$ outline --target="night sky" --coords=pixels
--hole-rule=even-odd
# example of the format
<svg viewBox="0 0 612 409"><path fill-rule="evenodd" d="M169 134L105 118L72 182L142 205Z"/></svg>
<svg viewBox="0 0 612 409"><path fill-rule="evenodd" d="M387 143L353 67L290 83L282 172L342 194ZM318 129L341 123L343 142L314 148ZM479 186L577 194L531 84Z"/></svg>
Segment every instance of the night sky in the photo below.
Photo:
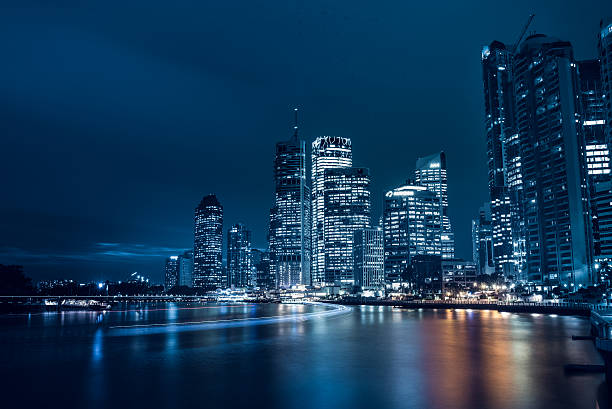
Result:
<svg viewBox="0 0 612 409"><path fill-rule="evenodd" d="M165 256L193 246L193 210L204 194L216 193L225 208L225 229L241 220L253 230L254 247L265 248L269 209L273 202L272 165L275 142L290 137L294 105L300 108L300 132L309 144L317 135L337 135L352 138L354 165L371 168L374 221L380 216L383 192L412 177L416 158L442 150L447 153L450 215L456 237L457 256L471 259L471 219L488 196L480 57L481 47L495 39L514 43L530 12L537 14L530 29L572 41L577 59L594 58L600 18L612 15L611 0L486 2L482 1L260 1L97 1L3 0L0 15L1 60L0 67L0 263L21 263L33 279L70 278L79 280L122 279L135 270L161 282Z"/></svg>

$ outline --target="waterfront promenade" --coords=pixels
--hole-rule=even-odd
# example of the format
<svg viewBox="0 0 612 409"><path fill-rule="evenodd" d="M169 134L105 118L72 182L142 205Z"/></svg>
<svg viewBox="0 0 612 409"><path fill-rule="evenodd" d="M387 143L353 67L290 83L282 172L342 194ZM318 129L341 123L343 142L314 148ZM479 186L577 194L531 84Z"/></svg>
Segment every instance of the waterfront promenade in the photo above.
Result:
<svg viewBox="0 0 612 409"><path fill-rule="evenodd" d="M509 302L489 300L415 300L411 301L357 298L343 298L345 299L319 300L325 303L353 306L360 305L385 306L412 309L462 309L495 310L502 312L550 314L565 315L573 315L590 317L592 310L603 314L612 313L612 306L600 305L585 303L554 301L536 302ZM46 301L55 301L60 307L63 300L92 300L109 303L138 302L212 302L219 301L213 296L184 296L160 295L113 296L101 295L97 296L0 296L0 311L7 308L16 307L39 306ZM258 299L258 300L245 299L244 302L265 302L275 303L281 300ZM292 302L299 302L299 300L292 300Z"/></svg>
<svg viewBox="0 0 612 409"><path fill-rule="evenodd" d="M510 302L483 300L423 300L413 301L391 300L346 299L345 299L344 300L322 301L346 305L362 305L385 306L412 309L462 309L495 310L502 312L527 313L553 314L562 315L574 315L588 317L591 315L591 311L608 311L612 312L612 306L596 305L589 303L561 302Z"/></svg>

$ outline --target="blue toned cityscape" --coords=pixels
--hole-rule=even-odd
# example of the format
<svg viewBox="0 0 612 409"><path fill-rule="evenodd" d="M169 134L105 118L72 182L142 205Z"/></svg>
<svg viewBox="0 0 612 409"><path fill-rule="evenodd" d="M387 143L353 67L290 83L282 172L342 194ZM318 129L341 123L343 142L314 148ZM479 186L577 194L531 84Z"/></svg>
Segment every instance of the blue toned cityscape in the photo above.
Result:
<svg viewBox="0 0 612 409"><path fill-rule="evenodd" d="M0 18L6 38L14 38L0 72L3 133L3 199L0 204L0 388L6 407L43 408L188 408L406 408L413 409L612 408L612 3L604 1L498 4L481 1L374 5L341 1L246 3L142 2L41 3L28 0L10 5Z"/></svg>

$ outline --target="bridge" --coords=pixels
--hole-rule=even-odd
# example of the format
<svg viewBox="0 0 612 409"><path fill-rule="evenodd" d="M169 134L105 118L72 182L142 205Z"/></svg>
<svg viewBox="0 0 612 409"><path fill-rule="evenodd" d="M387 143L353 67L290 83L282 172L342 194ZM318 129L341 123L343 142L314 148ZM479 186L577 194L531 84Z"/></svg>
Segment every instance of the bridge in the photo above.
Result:
<svg viewBox="0 0 612 409"><path fill-rule="evenodd" d="M216 301L215 296L185 296L163 295L135 295L131 296L117 295L62 295L60 296L0 296L0 312L5 311L18 310L25 311L41 309L60 311L68 306L63 303L66 301L91 301L108 304L123 303L162 302L209 302ZM67 307L75 308L74 304Z"/></svg>

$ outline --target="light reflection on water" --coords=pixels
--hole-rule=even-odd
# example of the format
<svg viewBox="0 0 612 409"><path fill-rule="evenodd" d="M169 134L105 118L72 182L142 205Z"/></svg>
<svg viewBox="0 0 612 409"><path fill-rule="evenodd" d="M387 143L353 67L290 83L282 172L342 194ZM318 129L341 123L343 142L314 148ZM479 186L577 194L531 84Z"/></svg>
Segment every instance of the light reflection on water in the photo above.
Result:
<svg viewBox="0 0 612 409"><path fill-rule="evenodd" d="M170 304L150 304L136 310L105 313L58 313L0 316L1 367L12 373L2 384L10 393L2 396L21 397L23 407L43 406L64 407L171 407L204 406L208 407L357 408L596 408L597 389L603 380L603 375L565 376L562 366L567 363L601 363L591 343L571 341L571 335L588 332L588 321L582 318L507 313L475 310L403 310L371 306L357 307L347 314L323 316L316 315L330 308L307 305L237 305L209 306ZM228 319L241 324L183 331L160 327L160 331L115 337L110 328L117 326L175 324ZM283 316L287 319L264 322L270 316ZM243 325L262 321L265 325Z"/></svg>

